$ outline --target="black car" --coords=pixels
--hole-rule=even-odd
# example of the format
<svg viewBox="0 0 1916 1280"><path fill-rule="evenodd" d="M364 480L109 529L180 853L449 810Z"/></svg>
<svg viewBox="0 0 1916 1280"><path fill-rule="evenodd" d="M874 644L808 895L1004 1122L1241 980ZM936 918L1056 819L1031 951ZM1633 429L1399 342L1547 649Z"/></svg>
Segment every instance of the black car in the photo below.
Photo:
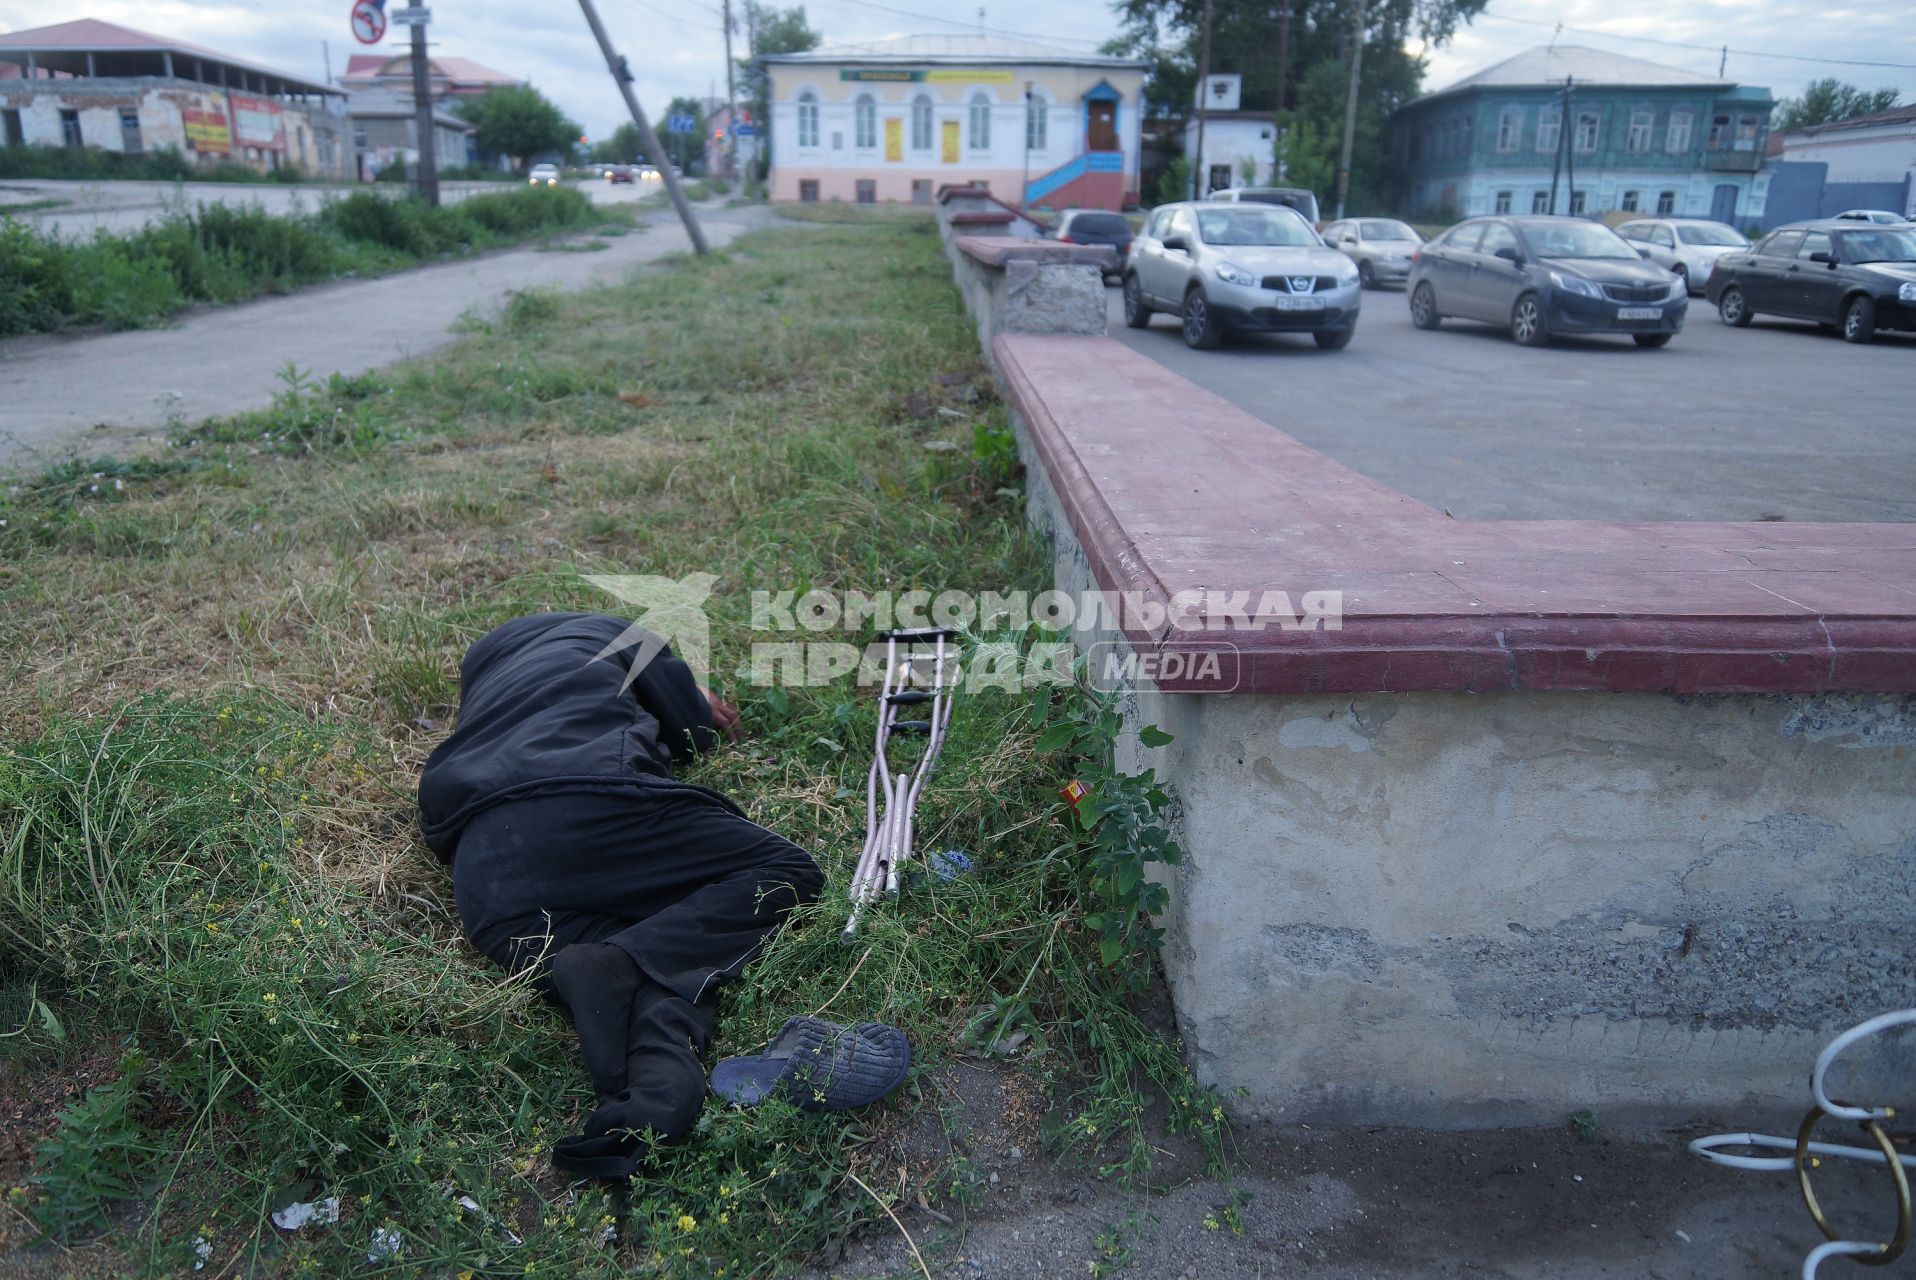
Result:
<svg viewBox="0 0 1916 1280"><path fill-rule="evenodd" d="M1435 329L1445 317L1471 318L1506 327L1520 345L1542 346L1558 335L1629 334L1640 347L1661 347L1681 330L1689 299L1684 280L1653 262L1645 261L1632 246L1601 224L1572 216L1483 217L1463 222L1424 244L1414 256L1407 284L1412 322L1421 329Z"/></svg>
<svg viewBox="0 0 1916 1280"><path fill-rule="evenodd" d="M1117 267L1113 275L1121 278L1130 253L1134 235L1130 223L1120 214L1103 210L1071 209L1063 211L1047 235L1062 243L1109 245L1114 248L1117 258Z"/></svg>
<svg viewBox="0 0 1916 1280"><path fill-rule="evenodd" d="M1805 319L1838 329L1847 341L1867 344L1879 329L1916 330L1916 226L1887 226L1837 218L1780 227L1748 251L1719 257L1705 285L1705 295L1727 325L1745 328L1758 313Z"/></svg>

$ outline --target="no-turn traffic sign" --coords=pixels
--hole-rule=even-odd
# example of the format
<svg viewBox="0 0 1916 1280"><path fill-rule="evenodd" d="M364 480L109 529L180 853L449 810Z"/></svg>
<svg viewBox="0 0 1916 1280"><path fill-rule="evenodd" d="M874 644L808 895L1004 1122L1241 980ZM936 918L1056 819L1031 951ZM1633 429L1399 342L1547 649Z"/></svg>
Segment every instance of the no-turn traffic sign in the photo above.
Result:
<svg viewBox="0 0 1916 1280"><path fill-rule="evenodd" d="M377 44L383 37L387 28L387 18L382 5L375 0L356 0L351 11L351 28L356 39L367 45Z"/></svg>

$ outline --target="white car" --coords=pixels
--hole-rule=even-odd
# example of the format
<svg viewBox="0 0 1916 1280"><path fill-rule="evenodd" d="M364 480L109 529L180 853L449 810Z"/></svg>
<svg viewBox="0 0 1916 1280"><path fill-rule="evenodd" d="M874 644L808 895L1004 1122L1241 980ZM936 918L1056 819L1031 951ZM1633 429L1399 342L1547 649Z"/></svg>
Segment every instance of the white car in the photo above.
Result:
<svg viewBox="0 0 1916 1280"><path fill-rule="evenodd" d="M649 164L638 164L636 168L636 175L641 183L662 183L662 175L656 166Z"/></svg>
<svg viewBox="0 0 1916 1280"><path fill-rule="evenodd" d="M1862 221L1882 225L1901 225L1909 220L1890 211L1882 210L1852 209L1834 215L1835 219Z"/></svg>
<svg viewBox="0 0 1916 1280"><path fill-rule="evenodd" d="M1649 218L1623 223L1615 231L1644 257L1683 277L1691 294L1701 293L1717 259L1728 253L1747 252L1751 244L1744 235L1728 224L1712 220L1685 218Z"/></svg>
<svg viewBox="0 0 1916 1280"><path fill-rule="evenodd" d="M529 174L529 185L536 187L540 186L555 187L559 184L561 176L559 168L550 162L534 165Z"/></svg>

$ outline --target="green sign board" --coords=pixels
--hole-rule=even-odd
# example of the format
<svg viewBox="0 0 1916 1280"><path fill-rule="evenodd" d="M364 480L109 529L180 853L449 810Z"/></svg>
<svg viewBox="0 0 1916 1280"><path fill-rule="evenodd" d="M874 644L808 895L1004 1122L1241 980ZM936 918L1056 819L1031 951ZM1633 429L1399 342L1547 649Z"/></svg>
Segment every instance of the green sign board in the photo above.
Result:
<svg viewBox="0 0 1916 1280"><path fill-rule="evenodd" d="M842 68L839 73L841 81L919 82L1009 82L1014 78L1010 70L941 67L930 69L904 69Z"/></svg>

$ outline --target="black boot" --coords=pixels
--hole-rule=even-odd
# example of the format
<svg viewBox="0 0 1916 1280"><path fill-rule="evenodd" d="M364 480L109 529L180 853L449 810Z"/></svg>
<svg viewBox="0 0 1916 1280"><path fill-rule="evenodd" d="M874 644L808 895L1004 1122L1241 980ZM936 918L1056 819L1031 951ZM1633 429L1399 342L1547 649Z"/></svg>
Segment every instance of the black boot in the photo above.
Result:
<svg viewBox="0 0 1916 1280"><path fill-rule="evenodd" d="M703 1107L706 1084L702 1058L710 1046L715 1020L712 1007L697 1005L647 981L634 999L625 1065L625 1086L588 1117L583 1135L562 1140L554 1148L553 1163L560 1171L585 1176L624 1178L635 1172L647 1132L658 1142L674 1143L690 1133Z"/></svg>
<svg viewBox="0 0 1916 1280"><path fill-rule="evenodd" d="M559 950L552 960L550 978L552 988L567 1008L579 1036L580 1050L601 1105L626 1088L626 1060L630 1039L630 1024L638 991L648 983L634 961L618 946L601 943L577 943Z"/></svg>

